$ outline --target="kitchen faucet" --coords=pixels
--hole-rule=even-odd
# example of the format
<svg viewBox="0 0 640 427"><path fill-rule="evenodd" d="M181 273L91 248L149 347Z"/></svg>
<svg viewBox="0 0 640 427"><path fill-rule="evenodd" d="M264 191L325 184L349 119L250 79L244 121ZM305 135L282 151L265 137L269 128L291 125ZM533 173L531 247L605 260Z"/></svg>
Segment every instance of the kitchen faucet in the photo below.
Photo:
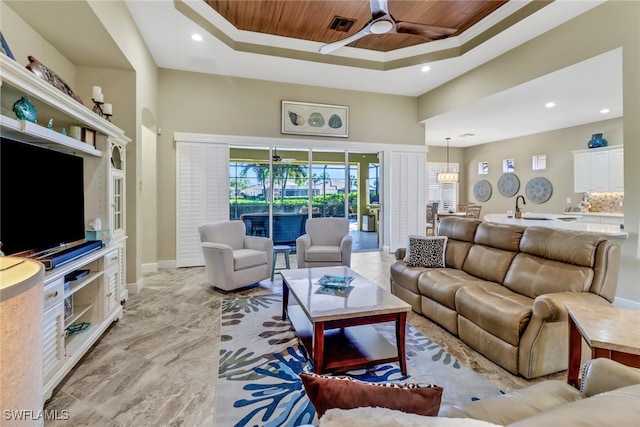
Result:
<svg viewBox="0 0 640 427"><path fill-rule="evenodd" d="M525 202L524 196L520 195L516 197L515 216L519 220L522 216L520 208L518 204L519 199L522 199L522 204L525 205L526 205L526 200Z"/></svg>

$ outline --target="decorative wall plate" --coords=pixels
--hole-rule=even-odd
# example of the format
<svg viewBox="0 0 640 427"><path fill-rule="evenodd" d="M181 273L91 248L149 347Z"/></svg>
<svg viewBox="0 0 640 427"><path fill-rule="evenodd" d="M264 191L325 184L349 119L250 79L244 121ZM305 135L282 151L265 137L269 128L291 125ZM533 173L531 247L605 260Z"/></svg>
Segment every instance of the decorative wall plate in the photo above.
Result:
<svg viewBox="0 0 640 427"><path fill-rule="evenodd" d="M534 177L527 182L525 189L525 193L527 198L531 201L538 204L546 202L551 196L553 190L551 182L547 178L541 177Z"/></svg>
<svg viewBox="0 0 640 427"><path fill-rule="evenodd" d="M492 188L490 183L486 180L482 180L477 182L474 186L473 191L474 196L478 202L485 202L489 200L492 194Z"/></svg>
<svg viewBox="0 0 640 427"><path fill-rule="evenodd" d="M515 195L519 191L520 185L519 178L513 173L504 173L498 180L497 186L499 191L503 196L507 197L511 197Z"/></svg>

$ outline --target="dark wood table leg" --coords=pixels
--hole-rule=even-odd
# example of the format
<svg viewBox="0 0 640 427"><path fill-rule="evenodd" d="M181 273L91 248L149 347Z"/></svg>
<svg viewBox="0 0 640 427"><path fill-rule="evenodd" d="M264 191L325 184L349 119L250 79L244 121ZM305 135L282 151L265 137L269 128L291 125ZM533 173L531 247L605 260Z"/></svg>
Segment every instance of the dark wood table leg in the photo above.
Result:
<svg viewBox="0 0 640 427"><path fill-rule="evenodd" d="M289 295L289 290L287 284L283 282L283 286L282 290L283 294L282 318L282 320L286 320L287 318L287 310Z"/></svg>
<svg viewBox="0 0 640 427"><path fill-rule="evenodd" d="M314 372L318 374L322 374L324 369L324 326L324 322L318 322L314 324L314 328L312 340L312 356L313 362Z"/></svg>
<svg viewBox="0 0 640 427"><path fill-rule="evenodd" d="M400 363L401 373L405 376L407 373L407 368L405 347L406 337L406 322L407 312L402 312L398 313L398 317L396 321L396 341L398 349L399 365Z"/></svg>
<svg viewBox="0 0 640 427"><path fill-rule="evenodd" d="M569 333L568 344L568 368L567 383L575 388L580 389L580 380L579 376L581 359L582 337L573 319L569 315L568 320Z"/></svg>

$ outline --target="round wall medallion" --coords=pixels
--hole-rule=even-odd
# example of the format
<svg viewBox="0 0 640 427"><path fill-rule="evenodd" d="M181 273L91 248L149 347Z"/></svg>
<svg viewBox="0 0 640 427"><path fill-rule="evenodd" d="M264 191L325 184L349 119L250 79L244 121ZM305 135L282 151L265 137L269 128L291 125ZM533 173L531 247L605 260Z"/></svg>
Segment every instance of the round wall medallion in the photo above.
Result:
<svg viewBox="0 0 640 427"><path fill-rule="evenodd" d="M511 197L515 195L519 190L520 186L519 178L513 173L504 173L499 179L497 184L499 192L506 197Z"/></svg>
<svg viewBox="0 0 640 427"><path fill-rule="evenodd" d="M489 200L492 194L492 188L490 183L486 180L482 180L477 182L474 186L473 191L474 196L478 202L485 202Z"/></svg>
<svg viewBox="0 0 640 427"><path fill-rule="evenodd" d="M534 177L528 181L526 185L525 190L526 197L530 200L535 203L544 203L551 197L553 188L551 182L547 178L541 177Z"/></svg>

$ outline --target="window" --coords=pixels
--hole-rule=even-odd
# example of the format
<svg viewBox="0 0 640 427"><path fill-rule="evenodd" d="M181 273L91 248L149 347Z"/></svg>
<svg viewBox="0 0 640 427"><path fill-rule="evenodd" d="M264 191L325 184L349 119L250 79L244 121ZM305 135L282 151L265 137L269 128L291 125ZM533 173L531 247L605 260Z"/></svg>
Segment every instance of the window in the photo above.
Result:
<svg viewBox="0 0 640 427"><path fill-rule="evenodd" d="M428 185L427 186L427 197L428 203L438 202L440 211L456 210L458 202L458 189L459 183L449 184L451 183L442 184L437 182L437 174L440 172L447 172L447 163L441 162L427 162ZM455 172L459 171L459 163L448 163L449 171Z"/></svg>

